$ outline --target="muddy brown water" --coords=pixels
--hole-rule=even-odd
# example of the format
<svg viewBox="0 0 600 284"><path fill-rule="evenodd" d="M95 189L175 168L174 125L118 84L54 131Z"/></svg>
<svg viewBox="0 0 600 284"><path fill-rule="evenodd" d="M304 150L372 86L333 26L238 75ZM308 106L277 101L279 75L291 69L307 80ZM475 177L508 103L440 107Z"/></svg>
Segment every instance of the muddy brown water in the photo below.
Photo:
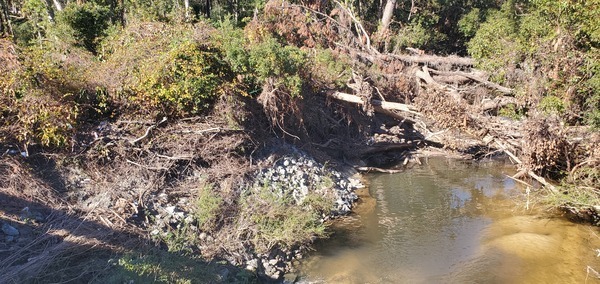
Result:
<svg viewBox="0 0 600 284"><path fill-rule="evenodd" d="M600 283L593 270L600 271L600 232L599 228L571 223L555 213L549 212L528 198L524 187L505 176L514 173L514 168L504 162L494 161L479 163L436 158L424 160L422 165L398 174L375 174L367 176L370 186L364 193L354 215L345 218L334 227L332 238L317 244L316 252L302 262L301 283Z"/></svg>

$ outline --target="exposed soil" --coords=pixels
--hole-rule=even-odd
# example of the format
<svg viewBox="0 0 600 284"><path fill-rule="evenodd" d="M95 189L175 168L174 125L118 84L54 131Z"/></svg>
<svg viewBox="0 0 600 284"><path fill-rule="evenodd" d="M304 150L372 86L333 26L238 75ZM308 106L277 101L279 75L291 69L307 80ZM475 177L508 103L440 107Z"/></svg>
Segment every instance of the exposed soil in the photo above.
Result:
<svg viewBox="0 0 600 284"><path fill-rule="evenodd" d="M599 135L582 128L564 126L555 120L533 116L527 119L515 120L499 116L498 109L514 100L510 90L490 82L473 67L470 58L428 56L404 56L378 53L366 46L354 35L345 38L345 47L336 46L335 38L327 39L337 28L333 22L324 21L317 26L297 20L293 30L281 29L277 31L291 42L311 47L318 43L353 59L356 73L343 91L360 98L358 102L333 98L329 86L315 85L323 88L318 91L304 90L302 98L291 98L277 91L267 83L257 98L231 96L216 103L211 112L204 116L179 119L145 118L121 116L80 125L68 150L54 151L34 145L24 149L12 140L0 144L0 211L3 227L0 237L0 282L5 283L54 279L65 281L60 275L72 275L71 282L93 281L111 269L106 258L153 246L166 248L168 240L160 237L162 233L176 239L190 212L194 212L200 191L208 186L218 193L222 202L210 228L193 228L188 234L198 236L197 243L184 243L179 249L209 259L225 260L230 264L242 267L257 257L267 261L276 259L272 266L285 266L292 258L310 247L309 242L261 253L236 229L235 220L239 214L241 189L252 182L252 173L273 165L278 158L294 151L305 153L315 160L343 173L352 173L356 170L377 171L401 170L417 156L429 153L477 158L500 154L510 156L521 171L519 176L534 187L544 186L551 191L558 191L547 178L561 178L569 175L595 190L599 181L597 169L600 165ZM289 10L266 9L272 13L292 13L273 17L267 28L276 29L289 26L289 16L303 18L304 10L294 6ZM598 209L574 203L563 206L572 215L599 224ZM1 41L0 66L8 66L16 61L14 52ZM227 273L217 281L231 281L233 273ZM64 270L54 268L73 262L84 259ZM90 251L98 258L82 257ZM264 272L259 269L254 272L264 278ZM296 30L303 31L294 37L289 36ZM0 131L12 131L10 126Z"/></svg>

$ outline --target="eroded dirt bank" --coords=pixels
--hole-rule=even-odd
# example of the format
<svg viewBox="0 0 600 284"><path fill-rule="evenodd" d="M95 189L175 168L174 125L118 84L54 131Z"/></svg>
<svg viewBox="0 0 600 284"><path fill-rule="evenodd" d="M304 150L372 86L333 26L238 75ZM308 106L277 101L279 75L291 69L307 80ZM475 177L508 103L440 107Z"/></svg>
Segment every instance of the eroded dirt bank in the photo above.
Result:
<svg viewBox="0 0 600 284"><path fill-rule="evenodd" d="M557 197L556 205L578 218L598 225L597 195L600 135L587 127L565 126L557 117L532 111L526 118L505 115L506 108L536 108L530 98L516 95L515 90L489 81L490 75L474 67L474 59L455 56L437 56L421 52L385 53L370 45L368 34L356 30L361 25L341 3L328 15L284 2L270 2L263 17L257 17L244 29L218 30L202 22L174 28L165 23L133 23L118 34L105 61L96 62L91 53L63 45L54 48L46 63L41 59L21 60L18 46L2 39L2 82L2 118L7 117L0 128L0 199L2 207L0 282L47 281L99 282L139 280L222 282L284 279L295 259L302 257L315 239L327 236L326 223L350 211L361 183L353 176L360 171L394 172L403 170L420 152L474 158L507 154L519 170L514 177L540 193ZM220 62L228 54L249 54L256 60L273 57L291 66L271 75L277 64L258 75L233 69L244 62ZM190 91L175 88L198 83L186 79L200 77L204 80L192 97L201 103L169 93L171 87L188 96ZM172 44L168 37L181 34L187 31L188 42ZM184 69L192 73L174 80L172 69ZM43 146L44 141L69 144L61 149ZM299 68L294 55L312 63ZM29 88L33 95L21 99L21 90ZM157 74L143 72L164 63ZM82 108L75 122L69 110ZM558 186L550 180L561 179L568 185ZM45 72L30 69L54 65ZM277 40L287 40L284 48ZM238 41L241 46L227 46Z"/></svg>

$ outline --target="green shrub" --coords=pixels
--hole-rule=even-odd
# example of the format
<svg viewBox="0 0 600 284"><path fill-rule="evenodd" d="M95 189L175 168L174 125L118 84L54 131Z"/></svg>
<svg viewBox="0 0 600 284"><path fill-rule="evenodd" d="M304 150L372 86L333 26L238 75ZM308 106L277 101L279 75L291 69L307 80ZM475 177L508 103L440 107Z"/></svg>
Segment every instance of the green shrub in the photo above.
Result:
<svg viewBox="0 0 600 284"><path fill-rule="evenodd" d="M181 22L184 18L185 12L183 3L178 3L177 1L167 0L139 1L129 0L124 2L124 7L130 18L135 18L139 20L147 21L170 22Z"/></svg>
<svg viewBox="0 0 600 284"><path fill-rule="evenodd" d="M174 115L182 115L186 113L197 114L206 110L220 94L221 88L226 79L231 76L230 71L220 62L218 53L211 48L192 41L185 41L175 46L164 54L159 55L159 57L144 64L137 75L139 83L134 90L141 98L149 102L151 106L159 106L169 114Z"/></svg>
<svg viewBox="0 0 600 284"><path fill-rule="evenodd" d="M196 210L195 214L198 225L201 229L205 230L209 230L214 229L219 218L218 214L221 212L221 206L223 202L222 198L217 194L213 190L211 186L206 186L200 189L196 204Z"/></svg>
<svg viewBox="0 0 600 284"><path fill-rule="evenodd" d="M585 120L586 124L591 126L592 128L593 129L597 131L600 130L600 110L592 110L594 111L590 111L585 114Z"/></svg>
<svg viewBox="0 0 600 284"><path fill-rule="evenodd" d="M321 215L319 211L323 206L323 200L315 197L310 197L302 205L294 204L293 199L289 194L280 195L275 192L270 190L269 186L265 186L255 191L251 191L241 198L242 210L240 213L239 221L241 227L249 227L249 238L258 252L265 252L277 246L289 248L294 245L308 243L315 237L322 237L326 236L326 225L320 221Z"/></svg>
<svg viewBox="0 0 600 284"><path fill-rule="evenodd" d="M151 71L147 73L142 73L142 78L139 90L154 104L160 104L171 112L177 114L188 112L192 114L197 114L207 109L218 95L217 91L221 84L225 72L219 72L224 67L219 64L217 54L196 43L187 42L169 51L158 60L157 70L151 70L151 65L147 65L143 68Z"/></svg>
<svg viewBox="0 0 600 284"><path fill-rule="evenodd" d="M490 72L494 81L517 87L524 86L532 101L540 101L538 108L548 114L552 113L561 115L569 123L584 123L595 126L600 99L595 99L600 91L600 80L598 75L600 70L598 46L600 37L597 27L600 23L600 10L595 8L600 4L600 0L584 1L561 1L537 0L528 2L506 1L498 11L489 11L485 21L468 44L469 53L477 60L477 66Z"/></svg>
<svg viewBox="0 0 600 284"><path fill-rule="evenodd" d="M562 99L558 97L553 95L550 95L545 97L539 102L538 107L542 111L547 114L563 114L566 108L565 103Z"/></svg>
<svg viewBox="0 0 600 284"><path fill-rule="evenodd" d="M317 86L321 85L327 88L343 88L351 75L351 68L350 59L343 55L339 54L334 54L330 49L316 49L316 53L314 57L311 58L311 62L308 64L311 69L311 78Z"/></svg>
<svg viewBox="0 0 600 284"><path fill-rule="evenodd" d="M420 22L414 22L401 29L400 30L395 38L396 46L395 48L399 50L409 47L417 48L421 49L432 50L443 41L447 39L445 34L441 33L434 29L432 29L432 25Z"/></svg>
<svg viewBox="0 0 600 284"><path fill-rule="evenodd" d="M306 67L307 59L306 53L294 46L283 45L270 35L266 34L260 27L251 27L247 28L245 33L234 27L230 20L224 20L219 25L219 31L215 34L214 38L219 48L225 56L225 60L233 69L237 73L243 76L246 83L250 85L252 89L259 90L267 80L271 80L277 89L287 93L292 97L296 97L301 95L301 88L304 82L302 73ZM259 30L252 30L254 28Z"/></svg>
<svg viewBox="0 0 600 284"><path fill-rule="evenodd" d="M21 11L27 20L22 22L18 21L14 21L15 25L13 30L16 41L19 45L25 46L31 44L35 38L40 42L46 34L46 31L51 24L46 4L43 0L24 0L21 9Z"/></svg>
<svg viewBox="0 0 600 284"><path fill-rule="evenodd" d="M14 64L12 72L0 72L0 82L2 100L0 110L2 119L0 132L4 132L3 139L18 143L22 145L39 144L52 147L62 147L66 146L75 130L82 108L73 94L78 89L72 86L71 80L77 77L76 71L69 66L64 66L54 58L57 51L48 41L39 46L35 44L21 52L19 61Z"/></svg>
<svg viewBox="0 0 600 284"><path fill-rule="evenodd" d="M481 25L476 34L467 44L469 52L474 58L478 60L478 66L484 70L497 71L519 61L520 57L518 53L520 49L515 41L516 33L515 34L516 24L512 17L508 17L506 11L492 11L489 15L486 22ZM494 79L500 81L503 79L496 75Z"/></svg>
<svg viewBox="0 0 600 284"><path fill-rule="evenodd" d="M106 35L106 31L110 23L110 9L107 7L99 5L93 2L86 2L82 4L74 3L67 5L65 9L57 15L57 25L64 25L66 30L65 32L72 35L76 42L76 45L82 46L94 53L98 44L102 37Z"/></svg>
<svg viewBox="0 0 600 284"><path fill-rule="evenodd" d="M179 284L196 283L254 283L254 276L249 273L241 271L237 273L232 273L224 277L220 275L224 267L232 268L218 262L207 262L192 256L183 256L179 254L162 251L158 249L151 249L140 252L131 252L109 261L112 265L103 273L98 273L98 278L94 279L91 283L175 283Z"/></svg>
<svg viewBox="0 0 600 284"><path fill-rule="evenodd" d="M212 29L202 23L192 24L172 24L153 22L133 22L124 29L114 29L108 35L99 48L102 61L94 72L98 75L93 79L113 93L117 92L126 98L128 112L178 117L201 114L210 109L215 100L222 95L236 92L236 83L235 74L223 57L220 50L213 47L209 39Z"/></svg>
<svg viewBox="0 0 600 284"><path fill-rule="evenodd" d="M510 104L500 108L498 111L498 115L516 120L520 120L524 115L524 110L520 109L514 104Z"/></svg>
<svg viewBox="0 0 600 284"><path fill-rule="evenodd" d="M475 8L461 18L458 23L458 29L464 36L468 38L472 38L476 33L480 26L482 21L482 13L481 9Z"/></svg>

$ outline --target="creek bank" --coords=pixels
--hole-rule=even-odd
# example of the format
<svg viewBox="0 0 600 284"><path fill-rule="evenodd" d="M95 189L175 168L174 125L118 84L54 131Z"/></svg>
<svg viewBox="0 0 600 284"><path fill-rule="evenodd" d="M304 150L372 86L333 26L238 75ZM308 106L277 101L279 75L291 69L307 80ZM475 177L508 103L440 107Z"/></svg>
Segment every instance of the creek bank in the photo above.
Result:
<svg viewBox="0 0 600 284"><path fill-rule="evenodd" d="M289 147L291 153L280 155L270 155L266 160L267 166L252 173L241 194L260 194L261 190L268 190L281 199L291 199L293 204L301 206L306 203L311 196L328 197L324 200L333 200L332 209L322 213L318 222L324 222L351 212L354 202L359 198L354 191L365 187L356 175L355 171L349 168L344 171L339 171L326 164L321 163L293 147ZM244 258L248 259L241 265L249 271L272 280L282 280L285 275L293 271L293 262L302 259L305 249L301 247L286 248L277 247L266 253L249 254ZM180 199L175 203L154 204L157 213L149 217L156 221L148 225L152 235L161 238L167 238L171 232L173 227L178 228L194 223L194 212L185 212L188 199ZM201 243L210 243L219 242L219 240L194 226L188 228L197 232ZM246 249L251 252L251 247ZM235 263L234 259L229 260Z"/></svg>

